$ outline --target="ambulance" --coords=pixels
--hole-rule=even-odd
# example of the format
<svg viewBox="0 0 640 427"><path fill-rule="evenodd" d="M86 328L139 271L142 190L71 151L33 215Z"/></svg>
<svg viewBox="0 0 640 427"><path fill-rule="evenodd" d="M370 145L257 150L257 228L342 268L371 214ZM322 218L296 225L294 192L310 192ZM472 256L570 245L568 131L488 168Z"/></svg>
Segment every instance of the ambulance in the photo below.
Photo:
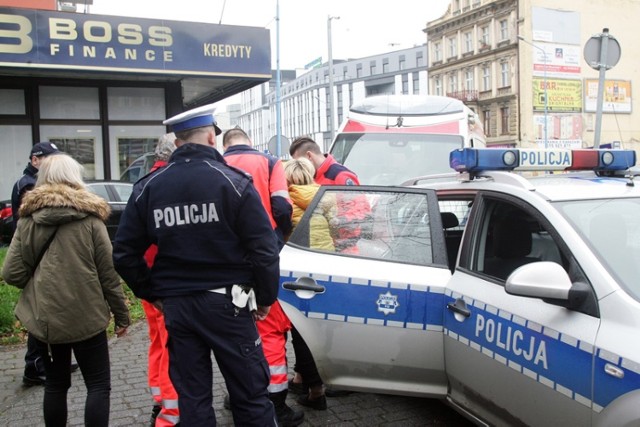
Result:
<svg viewBox="0 0 640 427"><path fill-rule="evenodd" d="M330 148L330 154L338 161L357 174L361 184L376 185L399 185L410 178L423 175L449 172L449 153L455 149L469 147L482 148L486 146L484 131L476 113L461 101L453 98L427 95L380 95L365 98L362 102L352 105L347 116L341 125Z"/></svg>

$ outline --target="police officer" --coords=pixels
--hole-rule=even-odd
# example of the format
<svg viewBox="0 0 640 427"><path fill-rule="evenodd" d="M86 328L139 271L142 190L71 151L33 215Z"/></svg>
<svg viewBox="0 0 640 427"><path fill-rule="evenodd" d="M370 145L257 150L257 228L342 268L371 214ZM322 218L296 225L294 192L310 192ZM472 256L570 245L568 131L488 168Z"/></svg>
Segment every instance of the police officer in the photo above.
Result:
<svg viewBox="0 0 640 427"><path fill-rule="evenodd" d="M181 425L192 426L215 425L215 415L212 405L212 365L210 355L212 350L229 389L235 425L248 426L276 425L274 409L268 397L269 370L254 320L264 320L277 297L279 274L279 259L277 241L269 220L249 176L228 166L216 149L216 136L221 133L213 116L213 107L208 105L180 114L165 121L176 135L176 149L166 166L148 175L137 182L122 217L114 243L114 263L117 270L137 296L152 302L163 311L169 337L170 373L178 392ZM158 251L153 267L149 269L142 255L151 244L156 244Z"/></svg>

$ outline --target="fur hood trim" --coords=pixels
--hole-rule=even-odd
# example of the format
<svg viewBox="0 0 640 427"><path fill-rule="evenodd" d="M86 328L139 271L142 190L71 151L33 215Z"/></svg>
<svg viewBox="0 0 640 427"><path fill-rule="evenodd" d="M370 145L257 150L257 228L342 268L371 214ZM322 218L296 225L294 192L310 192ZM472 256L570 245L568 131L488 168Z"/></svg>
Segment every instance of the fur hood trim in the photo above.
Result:
<svg viewBox="0 0 640 427"><path fill-rule="evenodd" d="M46 184L41 186L37 186L32 190L25 194L19 210L20 217L30 216L37 211L46 208L70 208L80 212L95 216L104 221L108 219L111 209L107 202L102 198L84 188L76 188L62 184Z"/></svg>

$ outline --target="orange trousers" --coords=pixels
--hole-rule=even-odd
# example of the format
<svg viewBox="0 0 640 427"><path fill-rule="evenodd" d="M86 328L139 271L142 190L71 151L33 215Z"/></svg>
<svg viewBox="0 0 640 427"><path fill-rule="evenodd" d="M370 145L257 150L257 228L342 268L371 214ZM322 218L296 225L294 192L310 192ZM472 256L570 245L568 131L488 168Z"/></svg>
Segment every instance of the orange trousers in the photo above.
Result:
<svg viewBox="0 0 640 427"><path fill-rule="evenodd" d="M261 321L256 322L257 328L261 337L263 346L263 350L270 369L270 384L268 388L269 393L277 393L288 389L288 385L286 347L287 333L291 328L291 322L282 309L281 306L277 300L272 306L266 319Z"/></svg>
<svg viewBox="0 0 640 427"><path fill-rule="evenodd" d="M161 410L156 419L155 427L174 427L179 421L178 395L169 377L169 353L167 345L168 338L168 334L166 329L162 312L150 303L142 299L142 303L147 319L150 341L148 356L148 382L155 404L160 406Z"/></svg>

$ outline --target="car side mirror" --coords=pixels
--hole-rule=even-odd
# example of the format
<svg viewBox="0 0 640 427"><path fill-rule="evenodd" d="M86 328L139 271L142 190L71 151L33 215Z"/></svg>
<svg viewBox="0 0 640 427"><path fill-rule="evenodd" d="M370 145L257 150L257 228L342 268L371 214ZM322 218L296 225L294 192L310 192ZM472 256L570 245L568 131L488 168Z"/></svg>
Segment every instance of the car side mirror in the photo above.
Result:
<svg viewBox="0 0 640 427"><path fill-rule="evenodd" d="M505 286L506 292L512 295L564 301L568 301L572 284L570 279L564 268L555 262L542 261L527 264L518 268L510 274L506 281Z"/></svg>
<svg viewBox="0 0 640 427"><path fill-rule="evenodd" d="M560 306L594 316L598 315L597 303L593 292L589 284L584 282L578 282L572 283L569 276L562 266L554 262L542 261L524 265L513 271L506 281L505 286L505 291L512 295L542 299L546 303Z"/></svg>

